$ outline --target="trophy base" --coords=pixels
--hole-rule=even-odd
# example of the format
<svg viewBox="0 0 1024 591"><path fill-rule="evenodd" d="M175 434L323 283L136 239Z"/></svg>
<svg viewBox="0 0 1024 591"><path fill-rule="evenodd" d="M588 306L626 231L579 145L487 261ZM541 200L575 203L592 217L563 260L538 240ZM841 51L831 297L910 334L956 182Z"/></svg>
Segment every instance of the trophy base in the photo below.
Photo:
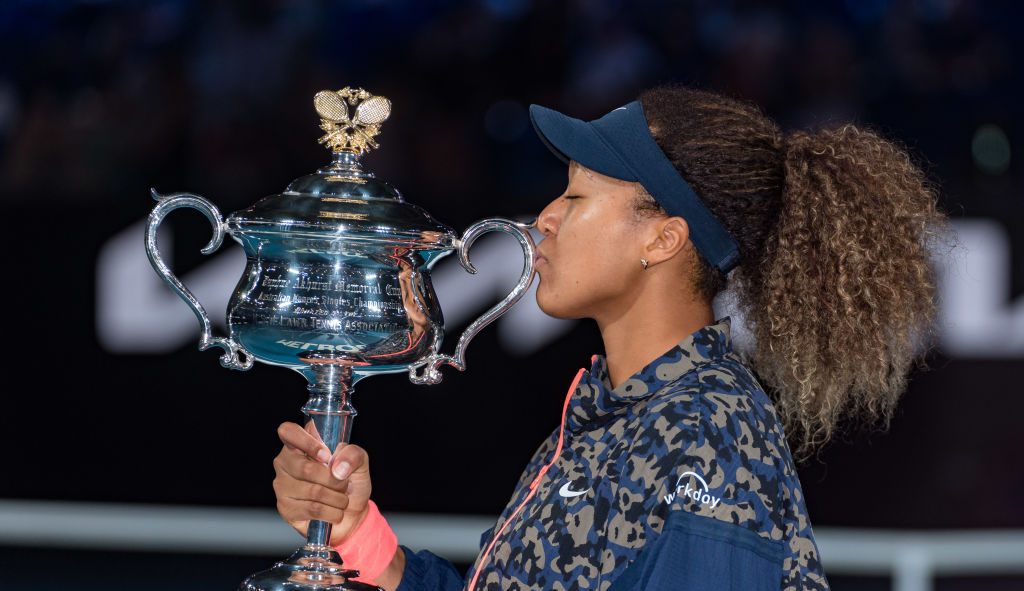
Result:
<svg viewBox="0 0 1024 591"><path fill-rule="evenodd" d="M238 591L383 591L378 586L351 580L359 575L358 571L345 569L340 556L336 550L327 546L307 545L294 552L288 559L277 563L269 569L250 575L241 585Z"/></svg>

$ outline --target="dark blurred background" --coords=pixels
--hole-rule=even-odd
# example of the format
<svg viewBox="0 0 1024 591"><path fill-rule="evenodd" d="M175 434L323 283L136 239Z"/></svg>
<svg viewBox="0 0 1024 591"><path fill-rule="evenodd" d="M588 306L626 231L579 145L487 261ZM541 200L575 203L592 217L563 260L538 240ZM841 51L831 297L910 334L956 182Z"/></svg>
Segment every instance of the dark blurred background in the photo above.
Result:
<svg viewBox="0 0 1024 591"><path fill-rule="evenodd" d="M247 1L37 2L13 0L0 4L0 184L4 213L6 373L0 428L4 453L0 499L273 508L271 459L278 453L277 424L299 419L305 384L299 375L262 364L246 374L220 369L214 352L196 352L196 321L145 264L140 224L153 206L148 190L199 192L230 213L326 163L311 99L317 90L359 86L392 99L393 113L365 165L444 222L460 229L483 217L533 215L564 188L565 169L535 138L525 108L536 102L588 120L635 98L640 90L663 82L688 83L754 101L788 130L854 120L906 145L939 187L941 206L955 218L962 246L942 258L943 340L913 380L889 432L860 432L837 441L800 472L814 526L923 530L1024 529L1024 385L1024 202L1019 151L1024 97L1017 74L1022 60L1021 3L942 0L848 0L844 2L577 1ZM375 497L384 511L496 516L537 444L557 425L562 398L576 370L601 348L597 329L586 322L560 325L550 338L529 339L529 325L490 327L470 347L468 372L449 370L440 386L416 387L400 374L360 382L353 440L371 452ZM122 573L170 570L196 589L216 575L233 583L271 559L47 549L7 539L0 548L0 588L91 588L120 581L102 565L117 559ZM181 213L169 218L175 272L219 285L200 250L210 236L202 216ZM1024 577L937 578L939 589L1022 589ZM488 287L448 329L447 349L466 323L501 295ZM834 589L889 588L887 578L834 575ZM45 568L57 552L75 575ZM153 318L174 311L176 332Z"/></svg>

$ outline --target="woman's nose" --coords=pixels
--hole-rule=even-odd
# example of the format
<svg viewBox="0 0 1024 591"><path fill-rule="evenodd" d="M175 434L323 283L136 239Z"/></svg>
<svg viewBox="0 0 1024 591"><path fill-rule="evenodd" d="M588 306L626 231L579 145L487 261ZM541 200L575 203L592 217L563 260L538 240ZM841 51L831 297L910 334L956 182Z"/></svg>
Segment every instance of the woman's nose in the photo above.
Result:
<svg viewBox="0 0 1024 591"><path fill-rule="evenodd" d="M554 200L543 209L538 216L537 221L537 228L545 237L557 232L560 211L559 202L562 200L559 198Z"/></svg>

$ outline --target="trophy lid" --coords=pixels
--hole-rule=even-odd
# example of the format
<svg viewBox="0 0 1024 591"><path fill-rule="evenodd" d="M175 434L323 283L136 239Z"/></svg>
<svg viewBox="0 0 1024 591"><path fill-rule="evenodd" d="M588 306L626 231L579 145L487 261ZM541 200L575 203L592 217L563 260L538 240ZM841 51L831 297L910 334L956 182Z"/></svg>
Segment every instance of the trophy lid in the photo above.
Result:
<svg viewBox="0 0 1024 591"><path fill-rule="evenodd" d="M397 189L361 168L359 157L365 152L378 146L374 138L390 114L390 101L384 97L374 96L363 90L346 87L338 91L321 91L314 97L314 104L321 117L321 129L326 133L318 140L332 149L333 159L330 165L292 181L282 193L263 198L250 207L231 214L225 221L231 234L257 234L275 238L339 239L367 243L397 244L414 248L454 248L457 238L454 230L438 221L422 208L405 201Z"/></svg>

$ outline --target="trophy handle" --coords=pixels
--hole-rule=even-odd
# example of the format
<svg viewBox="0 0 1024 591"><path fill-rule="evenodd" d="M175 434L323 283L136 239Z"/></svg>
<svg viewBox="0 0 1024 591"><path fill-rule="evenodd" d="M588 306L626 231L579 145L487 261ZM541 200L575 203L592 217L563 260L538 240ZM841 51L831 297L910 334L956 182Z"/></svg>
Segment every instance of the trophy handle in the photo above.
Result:
<svg viewBox="0 0 1024 591"><path fill-rule="evenodd" d="M416 384L435 384L440 382L443 377L439 370L440 365L448 364L461 371L465 370L464 354L469 342L485 327L502 315L524 295L534 278L534 261L535 243L529 231L537 222L526 224L500 218L489 218L477 222L467 229L457 243L460 263L470 273L476 274L476 269L470 261L468 251L479 236L492 231L502 231L516 237L522 246L525 257L523 271L516 285L505 298L486 312L466 328L459 339L454 352L451 356L440 354L436 351L423 360L414 364L409 367L410 381Z"/></svg>
<svg viewBox="0 0 1024 591"><path fill-rule="evenodd" d="M203 212L213 225L213 236L201 252L206 255L214 252L221 246L224 234L224 223L217 207L206 199L197 195L186 193L162 195L152 188L151 193L158 204L149 215L145 233L145 244L148 257L155 270L163 279L191 308L200 322L201 332L199 347L201 351L214 346L221 347L225 352L220 358L220 364L226 368L245 371L253 366L252 354L230 337L226 338L214 337L212 333L211 324L205 309L198 300L173 273L159 255L157 244L157 229L167 214L178 208L189 207Z"/></svg>

